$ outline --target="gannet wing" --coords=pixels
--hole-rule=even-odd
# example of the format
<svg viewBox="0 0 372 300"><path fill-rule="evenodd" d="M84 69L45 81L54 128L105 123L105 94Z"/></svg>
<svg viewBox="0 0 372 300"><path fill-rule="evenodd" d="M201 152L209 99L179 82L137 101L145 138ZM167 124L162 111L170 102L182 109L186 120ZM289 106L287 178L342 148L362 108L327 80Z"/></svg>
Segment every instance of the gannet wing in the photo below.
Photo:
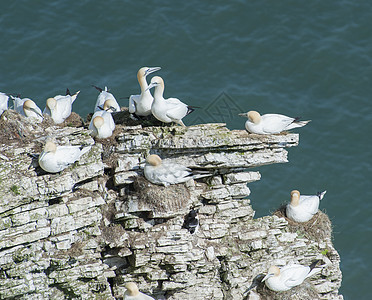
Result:
<svg viewBox="0 0 372 300"><path fill-rule="evenodd" d="M129 112L131 113L135 113L136 111L136 104L140 99L140 95L131 95L129 98Z"/></svg>
<svg viewBox="0 0 372 300"><path fill-rule="evenodd" d="M293 118L278 114L267 114L262 116L262 127L265 132L271 133L280 132L282 131L296 119Z"/></svg>

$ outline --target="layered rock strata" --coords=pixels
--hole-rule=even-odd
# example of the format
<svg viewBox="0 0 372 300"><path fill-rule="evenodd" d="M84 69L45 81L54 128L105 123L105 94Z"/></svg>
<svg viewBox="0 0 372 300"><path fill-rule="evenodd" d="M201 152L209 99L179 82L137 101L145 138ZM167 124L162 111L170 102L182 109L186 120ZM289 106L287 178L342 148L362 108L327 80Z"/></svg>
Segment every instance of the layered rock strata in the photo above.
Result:
<svg viewBox="0 0 372 300"><path fill-rule="evenodd" d="M7 140L2 142L0 160L0 299L122 299L126 281L136 281L142 292L152 295L156 299L290 299L303 299L305 294L314 299L342 299L338 292L341 282L340 259L332 244L330 224L326 216L319 212L308 226L294 228L282 215L277 215L254 219L254 212L248 198L250 191L247 184L260 179L260 174L251 168L270 164L287 162L287 148L298 145L299 134L286 134L267 136L250 135L244 131L230 131L222 124L206 124L187 127L133 126L118 125L113 138L103 141L94 141L85 128L36 125L24 119L15 117L10 111L2 115L0 127L7 128L5 121L12 125ZM262 285L242 296L258 274L265 273L271 264L284 265L290 263L308 264L317 259L321 260L323 270L299 287L286 293L272 293ZM149 153L159 154L164 160L177 162L209 175L183 184L166 187L153 185L144 179L141 164ZM93 148L81 160L59 174L47 174L37 166L37 157L45 140L52 137L59 144L90 144ZM199 210L200 228L194 235L184 227L185 216L194 208ZM309 234L309 228L326 231L322 238Z"/></svg>

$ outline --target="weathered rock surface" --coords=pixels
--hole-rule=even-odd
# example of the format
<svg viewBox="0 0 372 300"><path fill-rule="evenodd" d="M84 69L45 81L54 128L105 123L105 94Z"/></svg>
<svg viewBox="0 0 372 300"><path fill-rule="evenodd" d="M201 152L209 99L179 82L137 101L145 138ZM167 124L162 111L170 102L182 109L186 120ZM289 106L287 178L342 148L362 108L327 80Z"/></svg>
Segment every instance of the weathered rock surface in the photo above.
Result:
<svg viewBox="0 0 372 300"><path fill-rule="evenodd" d="M84 128L35 125L25 119L15 117L13 113L7 111L1 118L0 127L5 128L4 121L13 120L11 134L1 146L0 165L0 299L122 299L125 282L136 281L141 290L157 299L243 299L243 295L256 275L266 272L271 264L284 265L290 263L309 264L318 258L323 262L322 272L307 280L300 286L285 293L273 293L261 285L247 295L245 299L342 299L338 292L341 283L340 258L332 244L329 219L321 212L315 217L327 220L321 223L316 220L302 228L291 227L285 217L271 216L253 219L254 212L247 197L251 193L246 184L260 179L260 174L248 168L275 163L287 162L287 148L298 145L298 133L267 136L250 135L243 131L230 131L221 124L207 124L187 127L164 127L118 126L115 137L105 141L94 141ZM174 161L210 173L208 177L169 187L155 186L145 180L139 165L149 153L156 153L166 160ZM81 160L59 174L47 174L37 166L37 159L30 154L39 154L47 136L52 136L60 144L92 144L92 150L83 156ZM194 234L183 228L184 218L192 208L199 208L200 229ZM309 226L321 226L326 223L328 232L321 240L307 234ZM20 135L14 128L23 128Z"/></svg>

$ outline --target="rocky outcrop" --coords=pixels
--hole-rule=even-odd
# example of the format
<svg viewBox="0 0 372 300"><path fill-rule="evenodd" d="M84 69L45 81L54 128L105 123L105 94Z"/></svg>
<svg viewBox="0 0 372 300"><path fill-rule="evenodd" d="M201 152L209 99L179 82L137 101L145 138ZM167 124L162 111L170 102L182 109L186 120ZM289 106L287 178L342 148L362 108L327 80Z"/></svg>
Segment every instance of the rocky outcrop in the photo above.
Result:
<svg viewBox="0 0 372 300"><path fill-rule="evenodd" d="M338 292L341 282L340 259L332 244L330 223L326 215L320 212L305 225L292 224L279 212L274 215L256 219L248 197L250 193L247 183L260 180L260 173L249 168L276 163L287 162L287 148L298 145L298 134L286 134L267 136L252 135L242 131L230 131L222 124L204 124L185 128L178 126L164 127L158 126L118 125L114 137L103 141L94 141L85 128L51 126L46 120L38 126L8 110L1 116L0 129L8 133L1 146L0 165L0 299L122 299L126 281L136 281L141 290L157 299L257 299L302 299L307 295L312 299L342 299ZM258 274L265 273L271 264L283 265L289 263L309 264L317 258L323 263L322 271L300 286L285 293L273 293L261 284L246 295L242 296ZM149 153L156 153L166 160L174 161L203 172L208 176L182 184L165 187L153 185L144 179L140 165ZM37 166L37 157L47 137L52 137L60 144L90 144L93 148L81 160L59 174L47 174ZM193 207L199 210L200 229L192 235L184 226L184 219ZM325 233L318 239L320 230Z"/></svg>

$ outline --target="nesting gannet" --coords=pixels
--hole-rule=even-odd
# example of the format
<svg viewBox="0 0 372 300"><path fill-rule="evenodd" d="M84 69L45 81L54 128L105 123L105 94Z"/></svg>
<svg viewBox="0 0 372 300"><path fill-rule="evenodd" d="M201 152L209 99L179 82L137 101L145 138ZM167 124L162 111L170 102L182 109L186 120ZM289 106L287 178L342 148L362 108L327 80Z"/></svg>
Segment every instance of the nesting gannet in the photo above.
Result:
<svg viewBox="0 0 372 300"><path fill-rule="evenodd" d="M13 98L15 112L16 111L22 115L29 118L34 118L39 121L43 120L41 109L35 104L35 102L28 98L24 98L22 99L18 97L11 96L12 100Z"/></svg>
<svg viewBox="0 0 372 300"><path fill-rule="evenodd" d="M300 195L300 192L297 190L293 190L291 193L291 201L286 207L286 216L291 219L297 222L306 222L310 220L318 211L319 201L322 200L326 192L327 191L320 192L315 195Z"/></svg>
<svg viewBox="0 0 372 300"><path fill-rule="evenodd" d="M98 111L96 111L92 117L91 121L89 125L89 130L93 131L92 132L92 136L103 139L103 138L107 138L111 136L115 128L115 124L112 116L110 111L112 111L116 108L114 108L115 103L113 99L109 99L104 102L104 104L102 110Z"/></svg>
<svg viewBox="0 0 372 300"><path fill-rule="evenodd" d="M262 282L265 282L266 286L270 289L277 292L282 291L286 291L296 286L301 284L305 279L313 275L321 270L320 268L314 268L319 261L315 261L309 266L304 266L296 264L286 266L280 269L276 266L271 266L268 271L268 273L262 280Z"/></svg>
<svg viewBox="0 0 372 300"><path fill-rule="evenodd" d="M199 227L199 223L198 210L192 209L189 213L185 218L183 226L185 228L192 234L197 233Z"/></svg>
<svg viewBox="0 0 372 300"><path fill-rule="evenodd" d="M141 67L137 73L137 77L140 87L141 91L141 95L131 95L129 98L129 112L138 116L147 116L151 114L151 107L154 99L149 90L148 85L146 80L146 76L152 73L161 69L161 67Z"/></svg>
<svg viewBox="0 0 372 300"><path fill-rule="evenodd" d="M147 180L155 184L167 186L171 184L176 184L185 182L192 178L192 174L191 169L181 165L174 163L166 163L168 164L162 163L161 158L157 155L152 154L147 157L146 162L144 169L144 174Z"/></svg>
<svg viewBox="0 0 372 300"><path fill-rule="evenodd" d="M54 122L57 124L63 123L67 117L68 118L71 114L72 110L72 105L75 100L80 92L80 91L77 92L73 95L72 96L67 88L66 94L65 96L59 95L56 96L51 98L48 98L46 102L46 106L43 112L45 114L50 115Z"/></svg>
<svg viewBox="0 0 372 300"><path fill-rule="evenodd" d="M98 96L95 106L95 108L94 112L103 110L99 107L103 107L105 101L111 99L112 101L112 106L115 110L113 111L118 112L120 111L120 107L112 93L108 92L106 85L104 91L103 89L93 85L93 87L97 89L100 93Z"/></svg>
<svg viewBox="0 0 372 300"><path fill-rule="evenodd" d="M51 173L55 173L59 172L63 170L76 161L79 160L82 155L90 150L92 146L58 146L53 142L47 141L39 157L38 161L41 168L47 172Z"/></svg>
<svg viewBox="0 0 372 300"><path fill-rule="evenodd" d="M182 118L191 113L194 109L182 102L176 98L163 99L164 86L164 82L162 78L158 76L154 76L151 80L148 90L155 86L154 99L151 109L152 114L160 121L167 123L174 122L183 126L185 126L182 120Z"/></svg>
<svg viewBox="0 0 372 300"><path fill-rule="evenodd" d="M4 93L0 92L0 115L6 110L8 109L8 102L9 96Z"/></svg>
<svg viewBox="0 0 372 300"><path fill-rule="evenodd" d="M155 300L154 298L144 294L143 293L139 291L138 286L133 282L128 282L130 283L126 283L125 286L126 290L124 294L124 300Z"/></svg>
<svg viewBox="0 0 372 300"><path fill-rule="evenodd" d="M248 132L258 134L273 134L280 133L283 131L288 130L299 127L305 126L310 121L298 121L298 118L294 118L279 114L265 114L261 116L257 111L250 111L246 113L239 114L239 116L249 117L245 124L245 127Z"/></svg>

